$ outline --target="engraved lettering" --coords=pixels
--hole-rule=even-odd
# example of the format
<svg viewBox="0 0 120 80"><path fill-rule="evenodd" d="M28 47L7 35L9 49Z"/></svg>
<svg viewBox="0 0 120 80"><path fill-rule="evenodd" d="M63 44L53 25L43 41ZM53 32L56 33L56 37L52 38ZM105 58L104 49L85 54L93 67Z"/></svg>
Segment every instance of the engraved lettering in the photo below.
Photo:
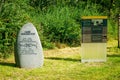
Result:
<svg viewBox="0 0 120 80"><path fill-rule="evenodd" d="M31 31L23 31L25 32L20 34L23 35L35 35L35 33L31 33Z"/></svg>
<svg viewBox="0 0 120 80"><path fill-rule="evenodd" d="M31 55L33 54L34 55L38 54L34 51L37 49L37 42L36 41L32 41L32 39L30 38L25 38L21 41L20 42L18 45L19 45L20 53L22 55L28 55L26 54Z"/></svg>

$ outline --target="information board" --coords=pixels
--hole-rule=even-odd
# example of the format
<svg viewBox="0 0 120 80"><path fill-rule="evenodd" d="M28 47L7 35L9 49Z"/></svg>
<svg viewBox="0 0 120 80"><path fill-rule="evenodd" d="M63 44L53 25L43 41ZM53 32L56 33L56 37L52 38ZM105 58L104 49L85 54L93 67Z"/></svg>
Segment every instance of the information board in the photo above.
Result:
<svg viewBox="0 0 120 80"><path fill-rule="evenodd" d="M82 17L82 28L81 26L82 32L81 51L81 61L82 63L87 62L106 62L107 58L106 60L107 54L106 56L107 52L107 43L106 45L107 39L107 17L105 16L86 16Z"/></svg>
<svg viewBox="0 0 120 80"><path fill-rule="evenodd" d="M105 43L107 40L107 35L106 37L107 31L107 19L105 18L98 18L100 17L91 19L86 17L84 18L82 18L82 43L99 43L97 42Z"/></svg>

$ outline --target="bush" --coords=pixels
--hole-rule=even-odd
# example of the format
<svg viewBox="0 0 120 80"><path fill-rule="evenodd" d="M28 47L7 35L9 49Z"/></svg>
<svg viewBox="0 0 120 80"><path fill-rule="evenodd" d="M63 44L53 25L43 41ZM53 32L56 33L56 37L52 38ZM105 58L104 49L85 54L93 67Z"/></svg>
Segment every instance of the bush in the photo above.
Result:
<svg viewBox="0 0 120 80"><path fill-rule="evenodd" d="M11 53L14 51L14 43L16 42L16 38L18 30L20 29L22 25L30 19L29 16L25 11L26 10L20 9L22 8L21 6L22 2L21 4L17 3L17 1L15 2L9 1L9 3L6 1L5 1L2 6L1 8L0 19L0 37L1 35L0 44L0 52L3 53L3 57L5 58Z"/></svg>
<svg viewBox="0 0 120 80"><path fill-rule="evenodd" d="M73 12L70 8L66 7L64 7L60 8L62 7L55 8L57 7L53 8L49 10L48 11L48 12L42 15L42 19L40 20L42 24L43 28L43 35L48 39L49 39L50 42L56 42L67 43L72 44L74 41L75 43L80 40L80 26L74 19L74 15L73 15L74 13L72 15L71 11Z"/></svg>
<svg viewBox="0 0 120 80"><path fill-rule="evenodd" d="M112 3L107 4L108 1L101 1L101 3L98 2L100 1L89 0L91 1L75 0L1 0L0 3L0 57L2 52L3 56L14 51L14 44L16 41L17 32L18 32L25 22L32 22L36 27L40 37L42 44L44 48L48 48L50 49L60 45L60 43L71 46L78 46L80 45L81 33L81 17L84 16L89 16L108 15L108 13L111 14L111 20L109 20L108 28L109 40L111 37L117 39L117 27L116 21L112 18L116 18L116 14L118 14L119 10L119 5L115 5L119 1ZM114 7L110 7L111 4ZM104 5L101 4L105 3L104 4Z"/></svg>

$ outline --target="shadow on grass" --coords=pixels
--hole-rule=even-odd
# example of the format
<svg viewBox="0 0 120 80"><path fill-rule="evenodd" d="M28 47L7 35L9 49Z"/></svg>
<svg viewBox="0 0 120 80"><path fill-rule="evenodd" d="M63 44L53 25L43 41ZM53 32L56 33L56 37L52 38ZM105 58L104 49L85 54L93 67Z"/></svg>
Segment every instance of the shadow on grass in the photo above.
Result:
<svg viewBox="0 0 120 80"><path fill-rule="evenodd" d="M81 61L81 59L78 59L66 58L54 57L45 57L45 59L58 60L71 61L76 62L77 61Z"/></svg>
<svg viewBox="0 0 120 80"><path fill-rule="evenodd" d="M107 57L120 57L120 54L108 54Z"/></svg>
<svg viewBox="0 0 120 80"><path fill-rule="evenodd" d="M15 63L10 63L4 62L0 62L0 65L5 66L16 67Z"/></svg>

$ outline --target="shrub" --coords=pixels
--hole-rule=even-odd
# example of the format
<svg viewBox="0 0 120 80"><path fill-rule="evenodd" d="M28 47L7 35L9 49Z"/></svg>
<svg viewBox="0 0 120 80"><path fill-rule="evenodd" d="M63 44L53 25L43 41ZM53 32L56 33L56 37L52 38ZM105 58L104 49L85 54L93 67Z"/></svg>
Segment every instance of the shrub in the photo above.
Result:
<svg viewBox="0 0 120 80"><path fill-rule="evenodd" d="M18 30L20 29L22 25L30 19L29 16L25 11L26 10L20 9L22 8L21 5L23 3L20 4L16 2L9 1L9 3L6 1L5 1L2 6L1 8L0 19L0 33L1 37L0 42L0 52L3 53L3 57L6 58L8 55L9 54L13 52L14 50L14 43L15 43Z"/></svg>

